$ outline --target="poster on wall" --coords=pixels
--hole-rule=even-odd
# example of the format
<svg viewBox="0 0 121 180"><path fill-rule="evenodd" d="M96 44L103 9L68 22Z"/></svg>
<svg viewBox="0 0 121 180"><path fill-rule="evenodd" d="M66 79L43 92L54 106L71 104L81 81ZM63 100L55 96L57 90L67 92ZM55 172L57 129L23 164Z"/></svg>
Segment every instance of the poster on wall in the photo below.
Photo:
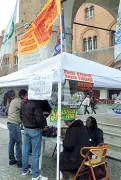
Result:
<svg viewBox="0 0 121 180"><path fill-rule="evenodd" d="M43 47L38 49L34 52L26 55L18 56L18 70L20 70L27 67L38 63L48 58L47 51L46 47Z"/></svg>
<svg viewBox="0 0 121 180"><path fill-rule="evenodd" d="M69 83L70 92L71 96L68 102L68 106L70 106L70 108L78 108L76 109L80 108L81 105L85 98L86 94L90 94L91 91L93 87L94 82L93 84L93 81L92 76L89 74L85 74L77 72L72 72L65 70L64 73L65 79L67 79Z"/></svg>
<svg viewBox="0 0 121 180"><path fill-rule="evenodd" d="M20 89L14 88L16 89L7 88L4 88L0 89L0 116L6 116L7 115L8 107L11 101L11 96L15 94L16 95L18 95L18 93Z"/></svg>
<svg viewBox="0 0 121 180"><path fill-rule="evenodd" d="M52 91L51 100L49 102L51 106L52 107L53 107L57 106L58 102L58 83L57 85L56 83L52 85ZM61 100L64 101L64 84L62 84L62 89Z"/></svg>
<svg viewBox="0 0 121 180"><path fill-rule="evenodd" d="M120 115L121 117L121 103L115 103L115 104L108 106L107 114L114 115Z"/></svg>
<svg viewBox="0 0 121 180"><path fill-rule="evenodd" d="M121 91L118 96L117 96L115 101L114 104L113 104L109 106L108 107L107 113L113 115L121 115Z"/></svg>
<svg viewBox="0 0 121 180"><path fill-rule="evenodd" d="M65 70L64 73L65 79L69 80L70 88L71 91L78 91L76 92L80 91L84 91L89 92L92 90L93 86L93 80L91 75L89 74L85 74L77 72L72 72Z"/></svg>

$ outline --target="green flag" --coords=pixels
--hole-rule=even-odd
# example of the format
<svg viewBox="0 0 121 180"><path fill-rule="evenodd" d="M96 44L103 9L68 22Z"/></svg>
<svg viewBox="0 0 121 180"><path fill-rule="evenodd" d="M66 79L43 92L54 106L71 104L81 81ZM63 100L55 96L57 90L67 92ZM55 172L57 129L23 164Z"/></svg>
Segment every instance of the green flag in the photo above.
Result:
<svg viewBox="0 0 121 180"><path fill-rule="evenodd" d="M14 11L11 17L10 18L10 19L7 26L5 30L4 37L1 48L1 57L2 57L6 54L10 54L12 53L13 41L14 34L15 30L15 26L17 13L17 8L18 0L16 0L16 3Z"/></svg>

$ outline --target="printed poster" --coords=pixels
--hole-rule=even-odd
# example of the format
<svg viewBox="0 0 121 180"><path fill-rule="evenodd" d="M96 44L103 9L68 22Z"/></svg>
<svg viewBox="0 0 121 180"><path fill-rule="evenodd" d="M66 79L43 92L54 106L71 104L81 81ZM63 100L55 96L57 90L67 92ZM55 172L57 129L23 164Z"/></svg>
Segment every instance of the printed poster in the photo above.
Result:
<svg viewBox="0 0 121 180"><path fill-rule="evenodd" d="M80 91L84 91L89 92L92 90L93 86L93 80L91 75L89 74L85 74L77 72L72 72L65 70L64 73L65 79L69 80L70 88L71 91L76 91L76 92Z"/></svg>
<svg viewBox="0 0 121 180"><path fill-rule="evenodd" d="M61 119L62 121L75 120L75 115L77 110L74 108L72 109L66 106L62 106ZM50 116L50 121L52 122L56 122L58 119L58 108L56 105L52 110Z"/></svg>
<svg viewBox="0 0 121 180"><path fill-rule="evenodd" d="M53 72L50 74L46 74L48 73L42 74L38 75L40 74L33 75L35 76L31 78L29 85L28 95L28 99L33 100L51 100L52 91L53 77Z"/></svg>
<svg viewBox="0 0 121 180"><path fill-rule="evenodd" d="M64 73L65 78L68 82L69 84L70 92L71 96L68 102L68 106L71 108L75 108L79 109L82 103L85 98L87 92L89 94L91 91L93 87L93 80L91 75L89 74L85 74L77 72L72 72L65 70Z"/></svg>

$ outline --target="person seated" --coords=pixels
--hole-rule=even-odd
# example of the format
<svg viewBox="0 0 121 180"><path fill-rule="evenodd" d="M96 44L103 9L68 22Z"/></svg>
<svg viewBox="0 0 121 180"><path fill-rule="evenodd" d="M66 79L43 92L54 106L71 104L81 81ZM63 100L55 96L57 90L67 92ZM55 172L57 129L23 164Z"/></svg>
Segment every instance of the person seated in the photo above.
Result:
<svg viewBox="0 0 121 180"><path fill-rule="evenodd" d="M90 145L91 144L93 146L97 146L103 144L104 144L103 131L102 130L98 128L96 119L93 117L91 116L87 118L86 123L87 130L89 134Z"/></svg>
<svg viewBox="0 0 121 180"><path fill-rule="evenodd" d="M65 139L63 141L63 147L64 149L60 156L60 171L62 172L64 180L68 180L74 177L77 171L81 164L83 159L80 154L80 151L82 147L86 147L89 146L89 138L88 133L86 128L81 120L77 120L73 121L69 121L65 124L69 126L66 132Z"/></svg>

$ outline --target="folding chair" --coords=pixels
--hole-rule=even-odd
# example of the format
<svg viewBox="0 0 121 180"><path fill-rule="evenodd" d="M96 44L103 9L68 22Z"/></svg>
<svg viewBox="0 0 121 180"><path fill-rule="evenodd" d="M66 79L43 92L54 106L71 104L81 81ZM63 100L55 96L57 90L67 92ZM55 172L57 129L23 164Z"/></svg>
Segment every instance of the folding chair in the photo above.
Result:
<svg viewBox="0 0 121 180"><path fill-rule="evenodd" d="M74 180L75 180L81 175L83 175L89 173L90 170L92 174L94 180L96 180L95 171L94 173L94 168L100 166L100 165L104 165L104 170L105 168L106 176L101 180L110 180L108 171L107 166L107 162L105 160L107 154L108 144L104 144L104 145L96 147L85 147L81 149L80 153L83 158L84 158L82 163L77 172L74 178ZM91 157L92 153L95 157L95 159L91 159ZM86 152L85 154L83 153Z"/></svg>

